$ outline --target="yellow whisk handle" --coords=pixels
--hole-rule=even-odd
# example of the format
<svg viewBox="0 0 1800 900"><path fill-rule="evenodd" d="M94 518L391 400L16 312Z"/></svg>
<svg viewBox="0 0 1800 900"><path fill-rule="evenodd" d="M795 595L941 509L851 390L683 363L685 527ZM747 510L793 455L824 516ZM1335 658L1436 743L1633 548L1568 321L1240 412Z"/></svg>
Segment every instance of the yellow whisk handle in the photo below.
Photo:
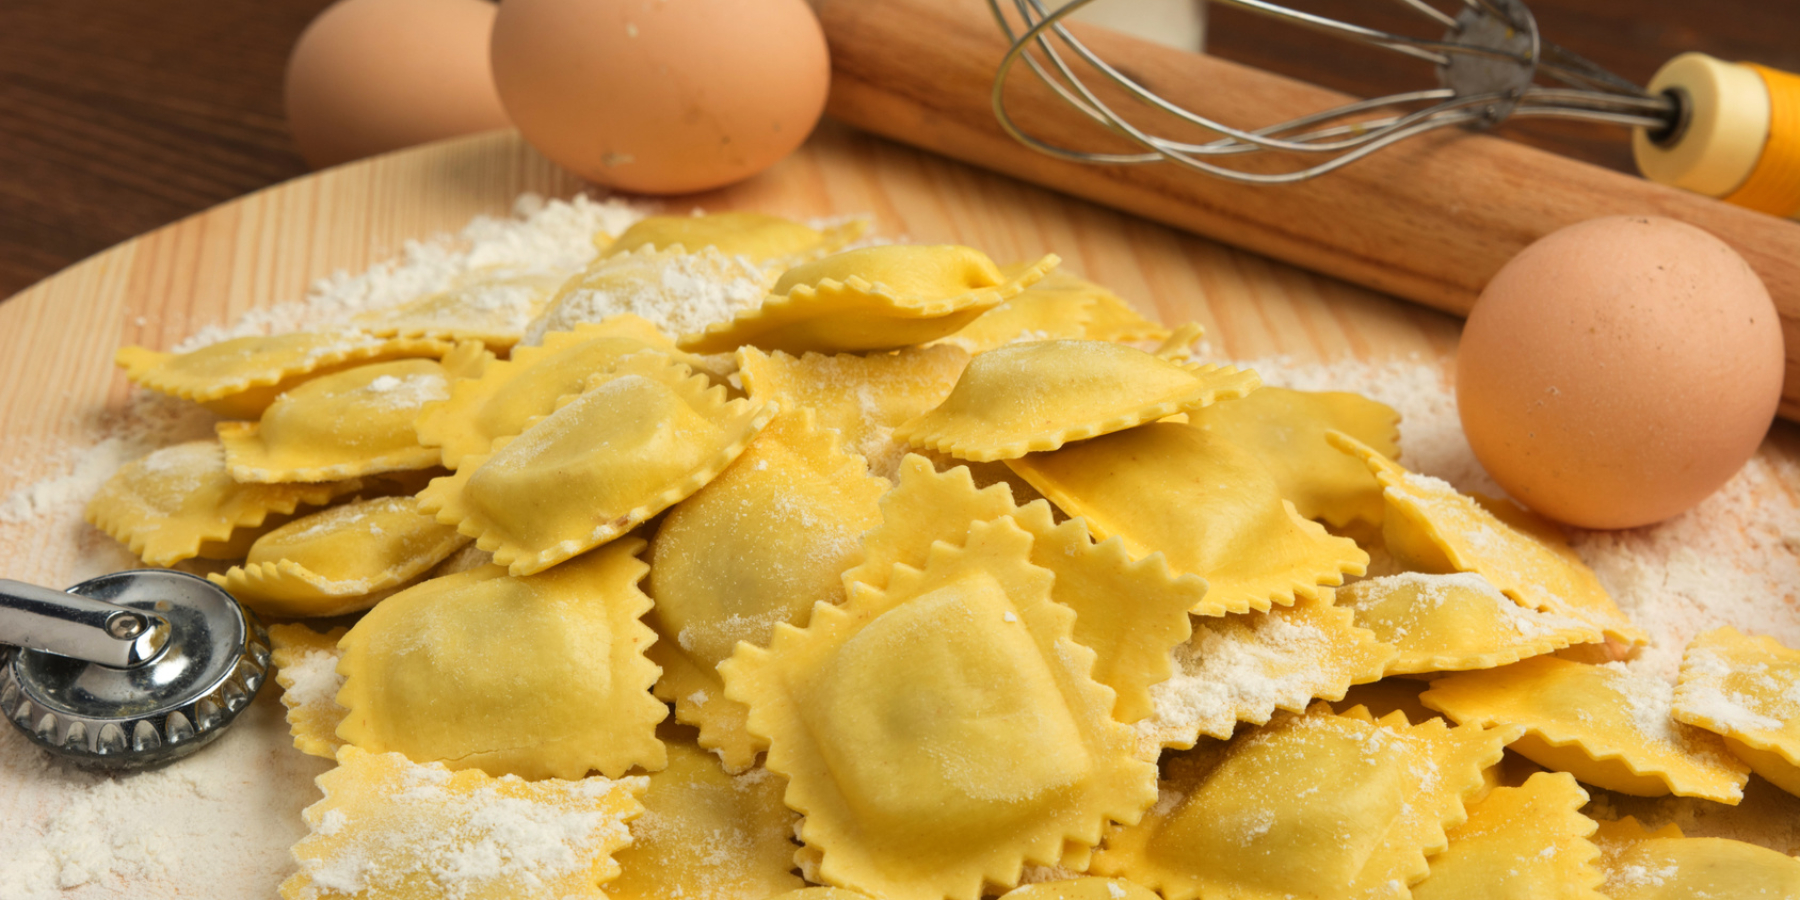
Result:
<svg viewBox="0 0 1800 900"><path fill-rule="evenodd" d="M1640 129L1633 137L1633 151L1640 171L1650 180L1707 195L1750 209L1786 217L1800 216L1800 76L1757 65L1726 62L1700 53L1686 53L1672 59L1659 70L1648 85L1651 93L1677 92L1685 105L1685 119L1672 136L1657 136Z"/></svg>
<svg viewBox="0 0 1800 900"><path fill-rule="evenodd" d="M1745 64L1760 77L1767 90L1770 108L1768 133L1758 160L1750 174L1735 191L1723 198L1728 202L1748 208L1784 217L1800 216L1800 76L1755 64Z"/></svg>

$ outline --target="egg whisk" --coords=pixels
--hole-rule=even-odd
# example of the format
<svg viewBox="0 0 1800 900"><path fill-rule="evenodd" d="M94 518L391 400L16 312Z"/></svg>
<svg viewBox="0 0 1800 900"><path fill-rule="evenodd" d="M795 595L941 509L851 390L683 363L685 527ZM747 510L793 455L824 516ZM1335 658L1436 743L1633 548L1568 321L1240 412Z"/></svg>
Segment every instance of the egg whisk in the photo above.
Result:
<svg viewBox="0 0 1800 900"><path fill-rule="evenodd" d="M1462 0L1453 14L1419 0L1399 0L1403 6L1444 31L1436 40L1377 30L1258 0L1212 1L1433 64L1440 86L1349 103L1253 129L1236 127L1170 101L1096 53L1062 24L1065 18L1094 0L1074 0L1053 10L1036 0L987 0L1010 46L995 75L990 98L1001 128L1033 149L1068 161L1123 166L1166 161L1213 176L1254 184L1291 183L1323 175L1416 134L1447 127L1489 128L1509 118L1549 117L1604 122L1634 129L1634 154L1645 176L1779 216L1800 213L1800 78L1763 67L1736 65L1689 53L1665 66L1646 89L1542 38L1531 12L1521 0ZM1038 137L1017 122L1008 108L1006 85L1020 60L1073 109L1141 147L1140 152L1102 152L1066 146ZM1094 92L1078 69L1104 79L1143 109L1220 135L1210 141L1182 141L1139 124ZM1322 160L1283 171L1243 166L1244 156L1278 151Z"/></svg>
<svg viewBox="0 0 1800 900"><path fill-rule="evenodd" d="M100 576L62 592L0 578L0 712L32 742L60 757L94 768L129 769L158 765L181 758L216 739L249 704L266 679L269 660L268 634L231 595L204 579L170 570L136 570Z"/></svg>

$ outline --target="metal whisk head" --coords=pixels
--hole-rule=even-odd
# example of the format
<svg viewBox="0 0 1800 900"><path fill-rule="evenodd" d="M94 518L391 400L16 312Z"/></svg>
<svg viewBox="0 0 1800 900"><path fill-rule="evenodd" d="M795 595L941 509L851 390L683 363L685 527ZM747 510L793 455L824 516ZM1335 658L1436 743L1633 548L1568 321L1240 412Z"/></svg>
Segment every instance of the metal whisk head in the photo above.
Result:
<svg viewBox="0 0 1800 900"><path fill-rule="evenodd" d="M1645 128L1654 134L1678 132L1683 109L1676 95L1655 96L1574 53L1540 38L1535 20L1522 0L1462 0L1454 15L1420 0L1396 0L1447 32L1438 40L1389 33L1295 10L1264 0L1210 0L1435 64L1441 86L1352 103L1253 130L1240 129L1171 103L1103 60L1066 29L1061 20L1094 0L1075 0L1051 12L1041 0L1010 0L1020 19L1009 20L1002 0L987 0L1011 46L995 77L991 101L1000 124L1018 140L1046 154L1072 161L1105 164L1139 164L1168 161L1229 180L1268 184L1301 181L1337 169L1392 143L1429 130L1453 126L1488 128L1510 117L1574 118ZM1015 65L1022 60L1047 85L1079 112L1144 148L1136 153L1093 152L1051 144L1024 131L1007 111L1004 88ZM1070 64L1074 58L1150 109L1222 136L1198 144L1161 136L1129 120L1098 96ZM1225 164L1228 158L1264 151L1283 151L1327 157L1309 168L1277 173L1248 171ZM1559 84L1555 86L1536 83L1540 76Z"/></svg>

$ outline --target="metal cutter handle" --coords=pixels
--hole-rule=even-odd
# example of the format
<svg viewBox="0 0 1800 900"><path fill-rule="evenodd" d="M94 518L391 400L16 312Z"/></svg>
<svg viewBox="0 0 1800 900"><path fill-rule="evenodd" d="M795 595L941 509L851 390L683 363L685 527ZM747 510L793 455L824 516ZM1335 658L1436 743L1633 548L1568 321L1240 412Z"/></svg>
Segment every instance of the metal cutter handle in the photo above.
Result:
<svg viewBox="0 0 1800 900"><path fill-rule="evenodd" d="M0 642L119 668L138 666L158 656L169 637L169 625L161 617L94 599L7 579L0 579Z"/></svg>

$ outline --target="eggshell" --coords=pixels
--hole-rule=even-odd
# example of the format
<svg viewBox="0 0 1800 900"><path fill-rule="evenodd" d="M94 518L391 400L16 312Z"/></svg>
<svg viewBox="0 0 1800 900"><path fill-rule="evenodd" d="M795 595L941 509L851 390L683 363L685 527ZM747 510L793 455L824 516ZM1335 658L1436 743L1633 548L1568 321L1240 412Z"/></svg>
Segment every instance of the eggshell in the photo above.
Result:
<svg viewBox="0 0 1800 900"><path fill-rule="evenodd" d="M803 0L505 0L494 27L491 55L495 81L507 110L526 138L550 159L590 180L629 191L664 194L699 191L741 180L774 164L801 144L822 113L829 80L829 62L821 26Z"/></svg>
<svg viewBox="0 0 1800 900"><path fill-rule="evenodd" d="M1511 495L1549 517L1589 528L1625 528L1657 522L1692 507L1729 479L1753 455L1775 415L1784 375L1783 339L1774 305L1759 278L1728 245L1696 227L1669 219L1619 216L1590 220L1552 233L1526 248L1497 273L1484 290L1463 331L1457 369L1457 395L1464 429L1480 462Z"/></svg>
<svg viewBox="0 0 1800 900"><path fill-rule="evenodd" d="M484 0L340 0L313 21L299 39L289 61L285 85L286 110L292 134L304 159L315 169L447 137L506 127L508 121L492 82L486 51L497 8Z"/></svg>

